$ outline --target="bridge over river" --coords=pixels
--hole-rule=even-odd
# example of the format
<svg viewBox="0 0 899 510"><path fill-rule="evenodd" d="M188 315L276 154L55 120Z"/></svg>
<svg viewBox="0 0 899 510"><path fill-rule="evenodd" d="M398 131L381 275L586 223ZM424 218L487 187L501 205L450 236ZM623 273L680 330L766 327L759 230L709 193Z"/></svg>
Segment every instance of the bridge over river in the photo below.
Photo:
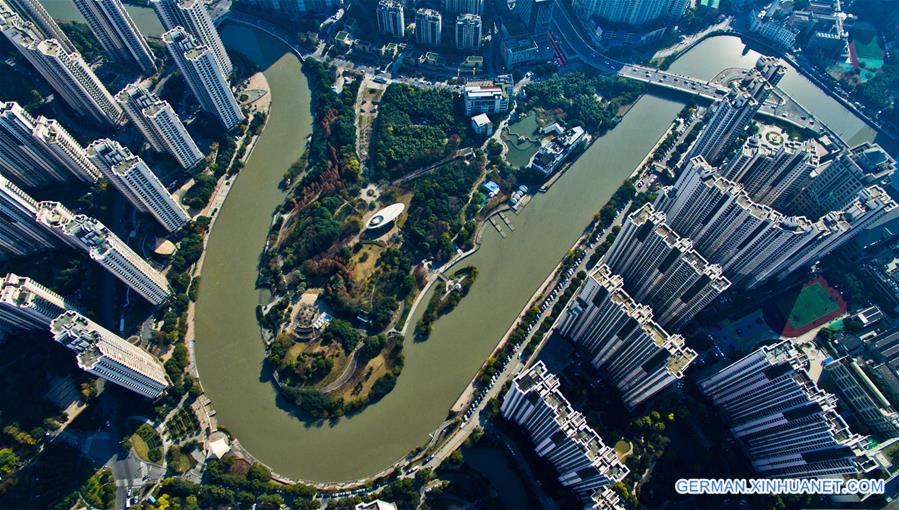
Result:
<svg viewBox="0 0 899 510"><path fill-rule="evenodd" d="M726 69L711 80L704 80L640 65L624 63L613 59L601 53L589 36L584 34L584 28L573 13L570 6L556 0L553 10L552 21L554 33L579 60L605 74L617 74L623 77L643 82L661 88L691 95L703 100L715 102L725 97L730 89L730 84L743 78L749 74L749 69L737 68ZM780 88L776 87L774 91L759 111L758 115L820 134L827 132L833 134L806 109Z"/></svg>

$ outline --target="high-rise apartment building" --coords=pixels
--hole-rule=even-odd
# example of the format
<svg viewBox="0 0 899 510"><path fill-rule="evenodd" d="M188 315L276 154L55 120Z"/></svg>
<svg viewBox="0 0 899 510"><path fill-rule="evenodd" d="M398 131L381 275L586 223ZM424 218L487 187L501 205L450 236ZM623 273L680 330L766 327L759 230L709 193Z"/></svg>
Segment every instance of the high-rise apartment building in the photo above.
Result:
<svg viewBox="0 0 899 510"><path fill-rule="evenodd" d="M155 58L147 42L126 10L120 0L72 0L78 9L84 17L91 31L109 56L114 60L122 62L135 62L144 74L151 75L157 71Z"/></svg>
<svg viewBox="0 0 899 510"><path fill-rule="evenodd" d="M701 156L711 164L717 164L724 160L734 143L745 131L753 117L760 107L760 103L748 92L735 87L727 96L710 107L707 122L691 149L690 157Z"/></svg>
<svg viewBox="0 0 899 510"><path fill-rule="evenodd" d="M858 420L872 433L884 438L890 438L899 436L899 414L893 408L885 396L854 359L847 358L827 362L824 367L824 373L832 383L840 398L840 402L847 405Z"/></svg>
<svg viewBox="0 0 899 510"><path fill-rule="evenodd" d="M75 352L78 366L89 373L148 398L155 399L163 395L170 385L166 376L166 372L161 362L153 355L78 313L73 311L68 311L55 318L50 327L54 340Z"/></svg>
<svg viewBox="0 0 899 510"><path fill-rule="evenodd" d="M402 2L398 0L379 0L376 13L379 33L394 38L400 39L404 37L405 33L404 8Z"/></svg>
<svg viewBox="0 0 899 510"><path fill-rule="evenodd" d="M0 10L10 10L15 12L25 20L31 22L44 38L42 39L55 39L69 52L77 51L74 45L68 37L46 10L38 0L0 0Z"/></svg>
<svg viewBox="0 0 899 510"><path fill-rule="evenodd" d="M184 168L190 168L203 158L203 154L169 103L160 99L145 88L137 84L130 84L117 94L116 98L128 117L139 129L155 151L168 153Z"/></svg>
<svg viewBox="0 0 899 510"><path fill-rule="evenodd" d="M421 45L425 45L435 47L440 45L442 40L442 18L441 13L432 9L422 8L416 10L415 25L415 30L416 42Z"/></svg>
<svg viewBox="0 0 899 510"><path fill-rule="evenodd" d="M150 214L165 228L170 232L176 230L190 220L190 216L178 203L143 160L138 156L132 154L129 149L110 139L103 139L93 142L87 149L89 157L115 187L139 210Z"/></svg>
<svg viewBox="0 0 899 510"><path fill-rule="evenodd" d="M535 34L544 31L551 21L552 13L554 4L553 0L516 0L513 13L524 25L528 33Z"/></svg>
<svg viewBox="0 0 899 510"><path fill-rule="evenodd" d="M653 320L653 313L650 307L636 302L624 290L622 277L613 274L607 265L602 264L590 274L579 291L577 298L570 303L559 322L558 332L586 351L592 363L619 391L626 406L632 409L682 377L686 368L696 356L695 352L684 345L684 339L678 335L670 335Z"/></svg>
<svg viewBox="0 0 899 510"><path fill-rule="evenodd" d="M573 409L560 390L558 378L540 361L516 377L504 397L500 409L503 417L519 425L534 445L535 452L549 462L559 475L559 481L575 493L587 506L609 497L602 489L627 477L628 468L620 462L614 450L605 444L595 430L588 425L583 415ZM618 498L611 498L614 503Z"/></svg>
<svg viewBox="0 0 899 510"><path fill-rule="evenodd" d="M667 225L664 214L654 210L652 204L646 204L629 215L603 260L613 273L622 276L624 289L637 301L648 305L654 312L655 319L669 329L680 329L731 285L720 266L708 263L701 255L694 250L689 239L682 238Z"/></svg>
<svg viewBox="0 0 899 510"><path fill-rule="evenodd" d="M461 14L456 17L455 32L455 45L457 50L461 50L476 51L480 49L481 43L481 16L474 14Z"/></svg>
<svg viewBox="0 0 899 510"><path fill-rule="evenodd" d="M0 167L7 176L24 186L35 187L55 182L63 182L73 177L83 182L92 183L101 175L88 158L84 149L57 121L40 116L36 119L15 102L0 103Z"/></svg>
<svg viewBox="0 0 899 510"><path fill-rule="evenodd" d="M204 0L151 0L150 4L154 7L165 29L170 30L180 26L192 35L200 44L204 45L212 50L218 62L219 66L226 78L231 74L233 67L231 60L208 12Z"/></svg>
<svg viewBox="0 0 899 510"><path fill-rule="evenodd" d="M62 296L29 278L23 277L10 273L0 279L0 324L21 329L29 329L45 331L49 330L51 322L59 315L72 308Z"/></svg>
<svg viewBox="0 0 899 510"><path fill-rule="evenodd" d="M754 201L782 211L793 211L792 203L799 192L808 182L813 171L818 165L818 158L812 141L804 142L787 141L777 148L773 148L764 144L758 135L753 135L744 145L721 169L721 174L726 178L741 184L747 193Z"/></svg>
<svg viewBox="0 0 899 510"><path fill-rule="evenodd" d="M847 150L841 151L836 156L820 165L813 173L801 198L801 206L811 209L813 214L822 214L842 208L852 202L863 187L886 184L896 169L896 161L876 143L866 142Z"/></svg>
<svg viewBox="0 0 899 510"><path fill-rule="evenodd" d="M443 7L443 12L448 15L463 14L465 13L483 15L483 0L444 0Z"/></svg>
<svg viewBox="0 0 899 510"><path fill-rule="evenodd" d="M237 125L245 118L220 67L213 51L208 47L201 44L181 26L162 34L162 38L193 93L203 109L215 117L228 131Z"/></svg>
<svg viewBox="0 0 899 510"><path fill-rule="evenodd" d="M87 252L91 258L152 304L159 305L172 293L165 277L135 252L122 240L96 219L81 215L76 215L57 202L39 202L35 219L64 242L73 247Z"/></svg>
<svg viewBox="0 0 899 510"><path fill-rule="evenodd" d="M876 466L864 453L868 438L852 433L836 410L836 398L818 387L806 372L807 356L787 339L777 344L763 347L700 382L700 388L723 412L729 420L732 433L743 445L756 472L768 478L815 478L854 475L871 470Z"/></svg>
<svg viewBox="0 0 899 510"><path fill-rule="evenodd" d="M68 52L61 43L53 39L43 39L32 23L24 21L14 13L0 12L0 29L7 38L16 48L48 82L57 94L74 110L98 123L117 126L121 120L123 113L109 92L78 52Z"/></svg>
<svg viewBox="0 0 899 510"><path fill-rule="evenodd" d="M774 276L782 277L819 259L851 239L857 233L871 225L897 206L880 187L874 186L861 190L853 202L841 210L831 212L814 222L803 216L787 216L767 206L754 202L740 185L721 176L700 157L691 160L673 187L663 189L653 207L665 214L669 226L681 236L692 239L695 249L709 261L720 265L732 283L744 287L752 287Z"/></svg>
<svg viewBox="0 0 899 510"><path fill-rule="evenodd" d="M31 253L56 248L62 244L58 238L35 221L39 203L21 189L0 174L0 257L27 255Z"/></svg>
<svg viewBox="0 0 899 510"><path fill-rule="evenodd" d="M574 0L573 6L578 15L585 19L595 16L609 22L634 25L640 25L663 18L675 20L679 19L690 4L688 0Z"/></svg>
<svg viewBox="0 0 899 510"><path fill-rule="evenodd" d="M755 66L755 70L758 71L762 78L766 80L772 87L777 86L786 73L786 67L782 59L775 57L765 55L761 55L757 61Z"/></svg>

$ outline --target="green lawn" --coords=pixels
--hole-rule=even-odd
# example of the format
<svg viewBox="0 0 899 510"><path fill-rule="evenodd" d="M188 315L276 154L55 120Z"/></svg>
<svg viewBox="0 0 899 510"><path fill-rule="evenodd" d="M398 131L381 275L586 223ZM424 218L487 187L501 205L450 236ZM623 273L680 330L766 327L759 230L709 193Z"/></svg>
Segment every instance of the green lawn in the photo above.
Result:
<svg viewBox="0 0 899 510"><path fill-rule="evenodd" d="M145 440L139 435L135 433L130 438L131 445L134 450L136 455L141 459L145 461L149 461L149 448Z"/></svg>
<svg viewBox="0 0 899 510"><path fill-rule="evenodd" d="M839 305L828 292L826 288L819 282L815 282L801 290L793 303L779 303L780 307L785 313L789 326L798 329L822 317L839 310Z"/></svg>
<svg viewBox="0 0 899 510"><path fill-rule="evenodd" d="M616 442L613 447L616 452L618 456L619 460L624 460L631 455L633 449L631 445L628 441L622 439Z"/></svg>

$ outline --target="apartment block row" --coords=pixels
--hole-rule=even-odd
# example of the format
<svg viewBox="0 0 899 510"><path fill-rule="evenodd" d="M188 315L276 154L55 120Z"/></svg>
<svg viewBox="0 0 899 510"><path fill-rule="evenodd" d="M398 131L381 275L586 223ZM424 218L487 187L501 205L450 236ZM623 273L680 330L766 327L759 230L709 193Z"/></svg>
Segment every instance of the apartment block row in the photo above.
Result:
<svg viewBox="0 0 899 510"><path fill-rule="evenodd" d="M674 330L679 329L730 287L730 282L724 275L721 266L707 262L694 248L690 239L682 238L667 224L665 215L657 210L650 204L645 204L628 216L615 240L604 258L604 262L612 272L622 277L624 287L634 299L651 307L658 322Z"/></svg>
<svg viewBox="0 0 899 510"><path fill-rule="evenodd" d="M858 190L855 196L843 209L830 212L815 221L802 216L787 216L766 205L754 201L741 185L724 177L701 157L694 157L673 186L662 190L654 204L655 209L664 213L671 228L680 235L691 239L695 249L711 262L720 265L733 284L751 288L775 276L784 276L798 269L809 265L847 242L858 233L873 224L897 205L882 188L876 185Z"/></svg>
<svg viewBox="0 0 899 510"><path fill-rule="evenodd" d="M0 103L0 170L18 183L30 187L36 187L73 178L83 182L95 182L102 174L139 210L151 214L167 231L174 231L191 218L170 194L143 160L118 143L110 139L98 140L85 149L56 121L41 116L34 118L15 102ZM185 130L186 140L191 140Z"/></svg>
<svg viewBox="0 0 899 510"><path fill-rule="evenodd" d="M0 280L0 323L16 328L50 332L54 340L75 352L77 364L82 370L148 398L154 399L163 395L170 385L163 365L151 354L99 325L74 310L71 304L58 294L29 278L9 274Z"/></svg>
<svg viewBox="0 0 899 510"><path fill-rule="evenodd" d="M837 398L823 390L808 376L808 357L788 339L759 349L700 382L700 388L724 414L729 422L732 434L741 442L756 472L766 477L777 478L815 478L849 476L871 471L878 466L868 453L868 439L851 431L836 409Z"/></svg>
<svg viewBox="0 0 899 510"><path fill-rule="evenodd" d="M68 246L86 253L95 261L152 304L160 304L171 294L167 279L99 221L83 215L76 215L57 202L38 202L8 180L0 176L0 249L6 254L25 255L41 250Z"/></svg>
<svg viewBox="0 0 899 510"><path fill-rule="evenodd" d="M10 4L0 1L0 30L13 45L34 67L65 102L77 112L102 125L117 126L123 121L123 104L127 108L134 91L129 88L120 93L117 101L52 20L35 0L16 0ZM203 2L199 0L154 0L153 4L164 26L170 30L162 36L186 81L202 108L217 118L227 130L235 126L244 118L228 82L233 66ZM114 60L134 62L147 76L157 73L155 58L141 34L119 0L75 0L76 5L107 54ZM129 116L156 149L169 151L183 166L196 161L197 149L184 139L187 132L180 132L170 108L157 99L145 100L141 106L132 105ZM147 123L156 123L155 134L147 127ZM160 133L166 133L168 142L160 140ZM172 142L176 138L183 142L183 148Z"/></svg>
<svg viewBox="0 0 899 510"><path fill-rule="evenodd" d="M608 265L602 264L587 277L577 296L566 309L557 326L557 331L574 342L587 356L598 372L615 386L627 408L634 408L682 377L686 368L696 357L696 352L685 346L683 336L669 333L654 320L652 308L634 300L625 290L622 277L614 274Z"/></svg>
<svg viewBox="0 0 899 510"><path fill-rule="evenodd" d="M584 503L586 508L606 509L620 508L621 502L609 486L624 479L630 471L619 459L614 449L606 445L596 431L587 424L584 416L573 409L561 391L558 378L548 370L542 362L538 362L516 377L504 397L500 409L503 417L521 427L534 446L536 454L546 459L557 472L560 483L573 491Z"/></svg>

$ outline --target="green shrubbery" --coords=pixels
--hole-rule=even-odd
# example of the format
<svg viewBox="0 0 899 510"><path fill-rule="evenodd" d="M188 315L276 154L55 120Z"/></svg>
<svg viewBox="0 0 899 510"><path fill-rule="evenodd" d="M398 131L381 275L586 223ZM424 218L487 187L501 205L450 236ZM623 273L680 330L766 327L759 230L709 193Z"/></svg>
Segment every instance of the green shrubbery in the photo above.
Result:
<svg viewBox="0 0 899 510"><path fill-rule="evenodd" d="M464 117L459 110L458 99L451 91L443 89L421 89L403 84L392 84L386 90L381 100L373 140L372 157L377 175L385 177L396 177L441 158L450 150L459 147L468 140L468 128Z"/></svg>

